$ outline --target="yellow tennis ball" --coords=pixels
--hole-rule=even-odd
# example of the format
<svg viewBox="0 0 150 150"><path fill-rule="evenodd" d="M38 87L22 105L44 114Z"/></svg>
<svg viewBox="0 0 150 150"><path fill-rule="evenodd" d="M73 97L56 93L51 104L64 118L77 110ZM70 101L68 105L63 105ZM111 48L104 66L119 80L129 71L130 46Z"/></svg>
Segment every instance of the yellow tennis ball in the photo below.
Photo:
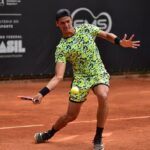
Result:
<svg viewBox="0 0 150 150"><path fill-rule="evenodd" d="M74 94L78 94L79 92L79 88L75 86L71 88L71 93Z"/></svg>

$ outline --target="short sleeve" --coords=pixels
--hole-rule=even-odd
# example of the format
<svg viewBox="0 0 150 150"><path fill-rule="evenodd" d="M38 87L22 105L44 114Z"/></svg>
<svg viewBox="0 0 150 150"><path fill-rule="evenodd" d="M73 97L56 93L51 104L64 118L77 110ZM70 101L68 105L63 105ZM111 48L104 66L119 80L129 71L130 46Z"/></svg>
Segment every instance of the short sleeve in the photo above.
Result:
<svg viewBox="0 0 150 150"><path fill-rule="evenodd" d="M66 63L66 59L64 51L61 49L57 48L55 54L55 62L61 62Z"/></svg>
<svg viewBox="0 0 150 150"><path fill-rule="evenodd" d="M89 31L92 36L97 36L98 33L101 32L101 29L98 27L92 24L85 24L85 26Z"/></svg>

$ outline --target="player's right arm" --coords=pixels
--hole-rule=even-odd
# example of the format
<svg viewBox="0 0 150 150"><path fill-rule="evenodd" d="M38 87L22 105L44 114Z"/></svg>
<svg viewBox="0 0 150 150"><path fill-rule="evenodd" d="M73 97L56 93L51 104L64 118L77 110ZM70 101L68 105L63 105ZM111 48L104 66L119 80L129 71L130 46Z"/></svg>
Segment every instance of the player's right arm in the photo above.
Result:
<svg viewBox="0 0 150 150"><path fill-rule="evenodd" d="M66 63L61 62L57 62L55 68L55 74L53 78L49 81L46 87L47 87L50 91L54 89L59 82L63 80L64 75L66 66Z"/></svg>
<svg viewBox="0 0 150 150"><path fill-rule="evenodd" d="M55 74L53 78L49 81L46 87L47 89L48 87L49 91L54 90L52 89L56 89L55 88L59 82L63 80L64 75L66 67L66 63L62 62L56 62L55 70ZM33 102L35 100L39 100L39 104L40 103L43 97L43 95L39 92L38 94L33 97Z"/></svg>

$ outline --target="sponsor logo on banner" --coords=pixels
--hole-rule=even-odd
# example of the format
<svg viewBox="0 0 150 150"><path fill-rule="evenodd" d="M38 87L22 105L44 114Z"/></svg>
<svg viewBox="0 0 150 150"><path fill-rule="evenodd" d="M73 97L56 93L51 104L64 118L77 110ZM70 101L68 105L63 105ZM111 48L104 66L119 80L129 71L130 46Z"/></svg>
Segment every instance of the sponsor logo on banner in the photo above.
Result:
<svg viewBox="0 0 150 150"><path fill-rule="evenodd" d="M14 6L18 5L21 1L22 0L6 0L6 4L9 6Z"/></svg>
<svg viewBox="0 0 150 150"><path fill-rule="evenodd" d="M12 58L23 57L23 54L26 53L26 48L23 47L23 43L22 36L20 35L0 35L0 58Z"/></svg>
<svg viewBox="0 0 150 150"><path fill-rule="evenodd" d="M4 0L0 0L0 6L5 6L3 5L11 6L15 6L19 4L20 2L21 4L21 0L6 0L6 4Z"/></svg>
<svg viewBox="0 0 150 150"><path fill-rule="evenodd" d="M110 13L105 12L101 12L97 15L95 16L93 12L90 9L86 8L79 8L75 10L74 10L71 15L73 19L74 26L77 26L84 23L90 23L95 25L99 27L103 30L109 32L111 31L112 25L112 19L110 15L108 14Z"/></svg>
<svg viewBox="0 0 150 150"><path fill-rule="evenodd" d="M4 34L0 34L0 58L19 58L24 56L24 53L26 53L26 48L23 47L23 39L22 35L19 30L18 27L20 24L21 26L20 21L22 17L22 13L18 12L16 8L18 8L15 6L18 6L21 2L23 0L0 0L0 6L8 7L9 6L14 7L15 12L14 10L13 13L11 9L6 9L9 11L7 12L5 11L0 13L0 31L2 30L2 33Z"/></svg>
<svg viewBox="0 0 150 150"><path fill-rule="evenodd" d="M19 19L1 19L0 22L0 29L12 29L16 27L16 25L20 24L19 23ZM3 18L4 18L4 17L3 16Z"/></svg>
<svg viewBox="0 0 150 150"><path fill-rule="evenodd" d="M16 53L25 53L26 52L25 48L23 48L22 44L22 40L9 40L5 43L3 40L0 44L0 54L14 53L18 54Z"/></svg>
<svg viewBox="0 0 150 150"><path fill-rule="evenodd" d="M4 0L0 0L0 6L4 6Z"/></svg>

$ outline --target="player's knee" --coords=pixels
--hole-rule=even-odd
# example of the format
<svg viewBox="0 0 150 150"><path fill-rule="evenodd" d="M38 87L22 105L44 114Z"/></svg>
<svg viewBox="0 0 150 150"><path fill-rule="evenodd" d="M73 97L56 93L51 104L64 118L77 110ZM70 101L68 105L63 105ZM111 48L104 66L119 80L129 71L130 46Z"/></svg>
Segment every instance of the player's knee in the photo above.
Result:
<svg viewBox="0 0 150 150"><path fill-rule="evenodd" d="M97 96L98 102L98 106L102 108L100 109L107 107L108 105L108 98L107 100L108 94L106 93L102 93L104 94L100 94Z"/></svg>
<svg viewBox="0 0 150 150"><path fill-rule="evenodd" d="M99 99L106 101L108 97L108 93L106 92L102 92L104 93L98 93L97 96Z"/></svg>

